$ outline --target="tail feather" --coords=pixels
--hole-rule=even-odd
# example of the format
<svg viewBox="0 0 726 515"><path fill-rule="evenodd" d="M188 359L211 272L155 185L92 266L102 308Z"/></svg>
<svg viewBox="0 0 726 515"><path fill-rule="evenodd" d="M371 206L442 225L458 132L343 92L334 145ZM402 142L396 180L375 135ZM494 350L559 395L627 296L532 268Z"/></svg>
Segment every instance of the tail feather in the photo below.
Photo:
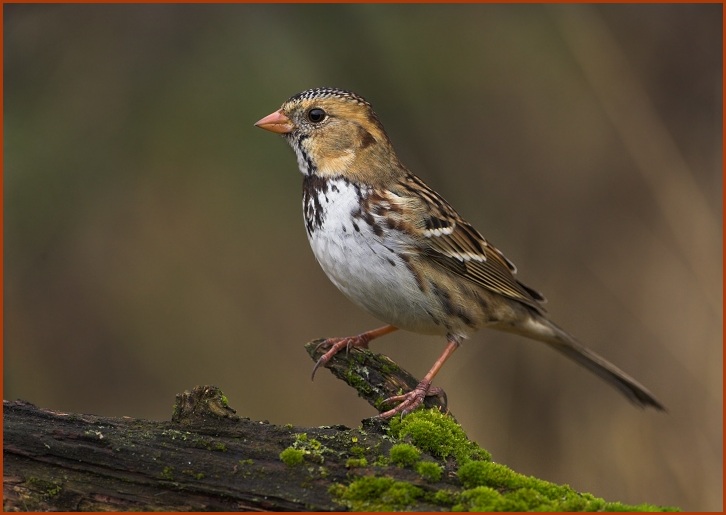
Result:
<svg viewBox="0 0 726 515"><path fill-rule="evenodd" d="M524 335L550 344L553 348L595 374L622 393L633 403L641 408L652 407L660 411L666 411L666 409L649 390L633 378L605 359L583 345L565 331L549 320L541 316L535 316L526 326L528 330Z"/></svg>

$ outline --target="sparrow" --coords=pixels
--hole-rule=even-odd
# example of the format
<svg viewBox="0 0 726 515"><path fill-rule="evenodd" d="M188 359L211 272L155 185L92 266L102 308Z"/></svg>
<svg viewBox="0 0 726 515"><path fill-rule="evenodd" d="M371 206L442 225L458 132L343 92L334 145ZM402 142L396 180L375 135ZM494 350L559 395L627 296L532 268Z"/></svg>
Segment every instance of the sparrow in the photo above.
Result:
<svg viewBox="0 0 726 515"><path fill-rule="evenodd" d="M637 406L666 409L642 384L585 346L549 319L543 306L544 296L515 278L516 266L455 211L450 204L401 163L383 126L369 102L353 92L335 88L323 87L302 91L283 103L280 109L257 121L255 126L281 135L293 149L303 178L303 211L305 228L313 253L327 276L348 299L388 325L350 337L325 339L321 345L327 350L315 365L314 372L340 351L352 347L368 348L369 341L400 329L416 333L445 336L446 348L414 390L386 399L385 404L393 407L377 416L383 418L407 414L421 405L426 395L439 391L431 383L445 362L464 341L481 328L497 329L543 342L611 384Z"/></svg>

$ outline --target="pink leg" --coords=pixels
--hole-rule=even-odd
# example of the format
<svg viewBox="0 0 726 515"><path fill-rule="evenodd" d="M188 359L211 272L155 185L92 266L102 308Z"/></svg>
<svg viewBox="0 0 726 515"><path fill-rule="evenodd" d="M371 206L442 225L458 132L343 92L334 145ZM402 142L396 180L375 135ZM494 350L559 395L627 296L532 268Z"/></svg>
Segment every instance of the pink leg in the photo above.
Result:
<svg viewBox="0 0 726 515"><path fill-rule="evenodd" d="M421 405L426 395L439 389L432 388L431 384L435 376L446 361L460 345L458 339L450 336L446 347L431 369L420 383L411 391L401 395L390 397L383 402L388 403L399 403L397 406L389 410L378 415L377 418L389 418L400 413L402 416L411 412Z"/></svg>
<svg viewBox="0 0 726 515"><path fill-rule="evenodd" d="M331 346L329 350L319 358L314 367L312 373L312 380L318 368L327 364L330 359L344 348L348 349L352 347L356 347L367 348L370 341L381 336L388 334L397 330L396 326L387 325L376 329L362 333L356 336L337 338L330 338L325 340L318 345L318 348Z"/></svg>

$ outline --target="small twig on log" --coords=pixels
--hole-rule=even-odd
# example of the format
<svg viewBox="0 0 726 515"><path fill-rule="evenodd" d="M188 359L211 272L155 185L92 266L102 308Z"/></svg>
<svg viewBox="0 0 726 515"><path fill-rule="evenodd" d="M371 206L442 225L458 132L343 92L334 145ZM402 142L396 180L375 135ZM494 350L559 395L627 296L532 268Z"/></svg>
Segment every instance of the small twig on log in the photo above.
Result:
<svg viewBox="0 0 726 515"><path fill-rule="evenodd" d="M390 408L383 402L387 398L413 390L419 382L415 377L392 361L389 357L356 347L352 347L346 352L339 352L325 365L334 375L356 390L358 394L376 409L380 413ZM424 407L429 408L438 408L442 411L447 412L447 399L444 391L440 388L435 395L427 396L424 401ZM317 361L327 349L319 345L326 339L316 339L305 344L305 349L313 360Z"/></svg>
<svg viewBox="0 0 726 515"><path fill-rule="evenodd" d="M212 419L216 419L229 418L235 420L239 418L234 409L229 406L227 398L219 388L211 386L205 386L203 387L195 387L191 392L187 391L176 395L176 399L172 416L172 422L187 424L197 422L202 422Z"/></svg>

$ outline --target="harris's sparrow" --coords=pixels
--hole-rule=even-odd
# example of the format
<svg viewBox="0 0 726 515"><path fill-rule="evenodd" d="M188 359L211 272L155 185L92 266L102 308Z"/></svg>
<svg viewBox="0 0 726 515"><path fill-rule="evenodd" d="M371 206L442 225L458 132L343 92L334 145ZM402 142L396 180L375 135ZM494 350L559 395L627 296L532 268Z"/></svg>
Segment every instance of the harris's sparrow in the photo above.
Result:
<svg viewBox="0 0 726 515"><path fill-rule="evenodd" d="M369 103L352 92L331 88L316 88L294 95L277 110L254 125L283 136L295 152L303 180L303 213L308 238L315 256L330 280L352 301L389 325L351 337L329 339L323 342L330 349L321 357L312 373L342 349L352 346L367 347L371 340L399 329L447 337L447 346L426 376L412 391L386 399L394 407L378 416L385 418L413 411L433 389L432 379L463 340L484 327L515 333L547 344L607 381L638 406L664 410L663 405L642 385L550 321L542 307L543 295L516 279L514 265L471 226L443 198L401 164L382 125Z"/></svg>

